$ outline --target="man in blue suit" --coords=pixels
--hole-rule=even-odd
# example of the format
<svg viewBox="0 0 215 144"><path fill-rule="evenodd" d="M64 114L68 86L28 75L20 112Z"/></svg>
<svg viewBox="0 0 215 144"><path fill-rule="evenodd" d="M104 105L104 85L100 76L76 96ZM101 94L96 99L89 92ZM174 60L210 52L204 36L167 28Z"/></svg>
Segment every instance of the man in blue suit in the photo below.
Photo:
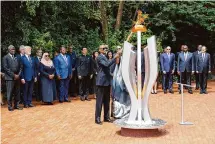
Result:
<svg viewBox="0 0 215 144"><path fill-rule="evenodd" d="M208 53L206 53L207 48L204 46L202 46L202 48L201 53L199 53L197 58L196 61L196 73L199 74L200 90L200 94L204 94L203 93L207 94L207 85L208 73L211 73L211 61L210 54Z"/></svg>
<svg viewBox="0 0 215 144"><path fill-rule="evenodd" d="M24 104L24 108L33 107L35 106L32 103L32 97L34 82L38 81L37 80L35 60L34 58L30 56L31 54L31 47L29 46L25 46L25 55L21 57L22 62L23 66L23 72L22 70L21 81L23 85L24 83L23 92Z"/></svg>
<svg viewBox="0 0 215 144"><path fill-rule="evenodd" d="M194 63L193 54L189 52L188 51L188 46L184 45L183 52L181 52L178 56L178 62L177 69L178 73L180 76L180 83L191 85L191 74L194 74ZM193 94L192 89L191 87L188 87L188 92L191 94ZM179 90L179 93L181 93L181 90Z"/></svg>
<svg viewBox="0 0 215 144"><path fill-rule="evenodd" d="M60 54L56 57L54 62L56 70L57 77L60 81L59 96L59 101L60 103L65 102L71 102L68 98L68 92L69 86L69 82L72 77L72 65L71 61L70 56L66 54L66 48L63 46L61 46L60 50Z"/></svg>
<svg viewBox="0 0 215 144"><path fill-rule="evenodd" d="M175 56L172 52L171 54L171 47L169 46L165 48L166 53L161 54L160 59L161 66L161 70L163 74L163 81L162 79L163 84L163 88L165 95L167 92L167 88L171 94L172 93L173 93L172 87L173 83L173 76L175 69Z"/></svg>
<svg viewBox="0 0 215 144"><path fill-rule="evenodd" d="M114 64L116 62L116 58L118 58L121 52L121 50L119 50L115 55L114 57L110 62L105 55L105 52L106 54L108 47L107 49L106 45L101 45L99 48L100 55L97 58L98 68L98 72L96 80L97 92L96 104L95 119L95 123L98 124L102 124L101 120L100 120L102 108L102 104L104 104L104 121L107 122L111 122L110 116L109 116L110 98L110 88L112 76L110 74L110 66Z"/></svg>
<svg viewBox="0 0 215 144"><path fill-rule="evenodd" d="M197 71L196 68L196 64L198 57L198 56L201 52L202 45L198 45L197 52L196 50L193 54L195 67L194 66L195 71ZM198 90L200 86L199 79L199 74L197 73L195 73L196 86L196 90Z"/></svg>

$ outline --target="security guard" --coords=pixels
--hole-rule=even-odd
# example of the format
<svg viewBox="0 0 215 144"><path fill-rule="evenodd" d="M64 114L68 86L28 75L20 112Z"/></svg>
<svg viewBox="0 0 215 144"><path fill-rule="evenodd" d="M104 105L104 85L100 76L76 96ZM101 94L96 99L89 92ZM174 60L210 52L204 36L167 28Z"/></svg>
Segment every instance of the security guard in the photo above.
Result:
<svg viewBox="0 0 215 144"><path fill-rule="evenodd" d="M77 68L78 78L80 81L79 88L80 94L80 98L82 101L86 100L90 101L89 97L88 99L89 91L89 82L91 78L92 80L93 74L93 64L92 59L91 57L87 55L87 48L82 48L82 54L78 59L77 64Z"/></svg>

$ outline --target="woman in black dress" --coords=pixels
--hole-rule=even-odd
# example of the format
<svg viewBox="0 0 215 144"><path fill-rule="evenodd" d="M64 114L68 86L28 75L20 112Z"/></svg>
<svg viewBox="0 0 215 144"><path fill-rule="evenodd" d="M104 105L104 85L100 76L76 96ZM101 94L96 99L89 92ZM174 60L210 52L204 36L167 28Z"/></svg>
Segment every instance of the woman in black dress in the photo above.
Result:
<svg viewBox="0 0 215 144"><path fill-rule="evenodd" d="M53 103L52 103L56 98L56 88L54 76L55 72L55 68L52 61L49 56L49 53L47 52L45 52L41 60L40 67L41 84L42 101L47 104L49 105L53 105Z"/></svg>

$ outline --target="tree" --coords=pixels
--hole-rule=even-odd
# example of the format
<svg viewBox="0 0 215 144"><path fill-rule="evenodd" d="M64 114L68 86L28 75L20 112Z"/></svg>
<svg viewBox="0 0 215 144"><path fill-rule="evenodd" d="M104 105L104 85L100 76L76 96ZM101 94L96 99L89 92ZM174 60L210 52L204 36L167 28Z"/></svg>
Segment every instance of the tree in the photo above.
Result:
<svg viewBox="0 0 215 144"><path fill-rule="evenodd" d="M116 24L115 28L117 31L120 27L122 17L123 9L124 1L120 0L119 5L117 16L116 20Z"/></svg>

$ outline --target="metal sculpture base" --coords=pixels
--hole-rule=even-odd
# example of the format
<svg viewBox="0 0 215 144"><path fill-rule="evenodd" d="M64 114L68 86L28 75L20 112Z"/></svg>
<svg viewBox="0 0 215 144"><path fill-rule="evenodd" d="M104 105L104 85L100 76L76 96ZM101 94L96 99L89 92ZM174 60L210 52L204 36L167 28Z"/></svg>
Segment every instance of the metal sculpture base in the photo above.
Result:
<svg viewBox="0 0 215 144"><path fill-rule="evenodd" d="M130 124L132 123L127 123L128 119L129 118L124 118L126 119L119 119L114 121L114 124L123 128L136 129L156 129L162 127L166 124L166 122L160 119L152 119L152 124L148 124L143 122L141 123L136 123Z"/></svg>
<svg viewBox="0 0 215 144"><path fill-rule="evenodd" d="M119 119L114 121L114 125L115 124L120 127L121 127L121 134L122 136L135 137L145 137L157 135L159 131L158 132L158 128L159 128L163 127L166 123L166 122L160 119L152 119L152 123L154 124L147 124L143 122L139 123L133 123L131 124L127 122L128 118L124 118L126 119Z"/></svg>

